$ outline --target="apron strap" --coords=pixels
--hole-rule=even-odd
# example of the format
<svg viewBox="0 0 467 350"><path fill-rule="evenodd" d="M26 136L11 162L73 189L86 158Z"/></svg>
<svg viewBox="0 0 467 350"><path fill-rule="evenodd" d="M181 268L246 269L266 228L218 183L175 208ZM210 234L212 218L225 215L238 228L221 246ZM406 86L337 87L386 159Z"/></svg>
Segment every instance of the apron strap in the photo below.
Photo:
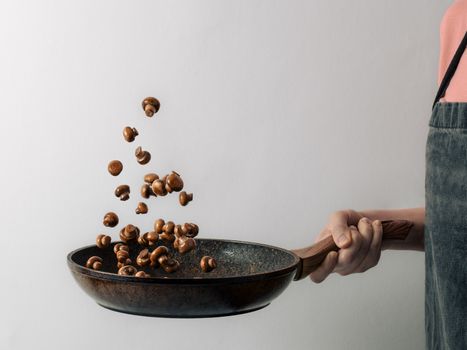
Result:
<svg viewBox="0 0 467 350"><path fill-rule="evenodd" d="M461 42L450 63L441 83L433 104L432 109L433 109L438 101L444 96L450 82L455 72L460 61L464 51L467 45L467 30Z"/></svg>

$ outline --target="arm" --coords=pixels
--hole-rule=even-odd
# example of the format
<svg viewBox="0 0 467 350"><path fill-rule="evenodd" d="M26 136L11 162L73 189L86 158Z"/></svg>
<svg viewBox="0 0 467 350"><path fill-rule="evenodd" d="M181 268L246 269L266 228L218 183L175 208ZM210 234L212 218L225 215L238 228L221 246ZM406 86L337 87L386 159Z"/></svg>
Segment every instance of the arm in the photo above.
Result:
<svg viewBox="0 0 467 350"><path fill-rule="evenodd" d="M409 233L408 237L403 241L382 242L382 249L411 250L424 251L424 230L425 208L409 208L407 209L381 210L366 210L360 211L361 215L370 219L371 220L383 220L392 219L409 220L415 224Z"/></svg>
<svg viewBox="0 0 467 350"><path fill-rule="evenodd" d="M342 275L363 272L377 264L382 250L387 249L412 250L424 250L424 224L425 208L411 208L409 209L377 210L364 210L359 212L351 209L339 211L332 213L326 225L318 236L317 241L331 235L340 250L336 252L330 252L320 266L309 275L314 282L322 282L331 272L336 272ZM400 219L413 221L414 225L405 241L382 241L383 235L381 221L389 219Z"/></svg>

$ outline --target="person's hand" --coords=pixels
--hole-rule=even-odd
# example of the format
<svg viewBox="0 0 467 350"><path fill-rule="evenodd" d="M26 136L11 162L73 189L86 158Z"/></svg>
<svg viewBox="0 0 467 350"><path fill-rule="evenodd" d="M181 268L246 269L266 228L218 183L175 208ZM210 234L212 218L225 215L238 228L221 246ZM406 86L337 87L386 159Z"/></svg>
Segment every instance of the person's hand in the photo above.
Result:
<svg viewBox="0 0 467 350"><path fill-rule="evenodd" d="M380 259L382 238L382 227L380 219L372 221L353 210L336 211L331 215L327 224L318 236L316 242L332 234L335 244L341 249L337 252L330 252L318 268L310 274L311 281L319 283L326 279L330 273L335 272L343 276L353 273L363 272L376 265Z"/></svg>

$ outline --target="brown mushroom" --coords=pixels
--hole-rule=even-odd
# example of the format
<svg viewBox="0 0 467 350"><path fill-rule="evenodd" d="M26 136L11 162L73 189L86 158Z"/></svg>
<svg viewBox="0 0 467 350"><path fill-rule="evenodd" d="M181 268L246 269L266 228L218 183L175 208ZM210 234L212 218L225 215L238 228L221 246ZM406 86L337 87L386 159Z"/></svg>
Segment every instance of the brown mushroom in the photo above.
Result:
<svg viewBox="0 0 467 350"><path fill-rule="evenodd" d="M149 253L148 249L143 249L139 254L136 259L137 266L138 265L142 267L147 266L150 262Z"/></svg>
<svg viewBox="0 0 467 350"><path fill-rule="evenodd" d="M122 263L124 263L130 258L129 253L128 251L124 250L118 250L116 254L117 262Z"/></svg>
<svg viewBox="0 0 467 350"><path fill-rule="evenodd" d="M182 231L185 236L193 238L197 236L199 232L199 228L196 224L192 223L184 223L186 224L182 225Z"/></svg>
<svg viewBox="0 0 467 350"><path fill-rule="evenodd" d="M109 212L105 214L103 221L104 226L109 227L114 227L118 224L119 220L119 219L116 213L112 212Z"/></svg>
<svg viewBox="0 0 467 350"><path fill-rule="evenodd" d="M200 266L203 272L209 272L211 271L217 267L217 263L215 259L209 256L203 256L200 261Z"/></svg>
<svg viewBox="0 0 467 350"><path fill-rule="evenodd" d="M144 278L150 277L150 275L146 273L147 272L140 270L142 271L138 271L135 275L135 277L139 277Z"/></svg>
<svg viewBox="0 0 467 350"><path fill-rule="evenodd" d="M87 268L91 268L95 270L100 270L102 267L103 258L96 256L92 256L87 260L86 265Z"/></svg>
<svg viewBox="0 0 467 350"><path fill-rule="evenodd" d="M135 155L139 164L143 165L147 164L150 160L151 159L151 155L149 152L142 149L140 145L135 151Z"/></svg>
<svg viewBox="0 0 467 350"><path fill-rule="evenodd" d="M181 237L179 238L178 239L179 243L178 244L178 252L183 255L195 249L196 247L196 242L193 238L185 237Z"/></svg>
<svg viewBox="0 0 467 350"><path fill-rule="evenodd" d="M151 117L156 113L157 113L160 107L160 103L156 98L152 97L146 97L142 102L142 106L145 113L147 117Z"/></svg>
<svg viewBox="0 0 467 350"><path fill-rule="evenodd" d="M119 267L118 274L120 275L127 276L131 276L136 274L137 270L134 266L130 265L125 265L120 268Z"/></svg>
<svg viewBox="0 0 467 350"><path fill-rule="evenodd" d="M113 160L109 162L108 167L108 172L113 176L118 176L121 172L123 169L123 164L118 160Z"/></svg>
<svg viewBox="0 0 467 350"><path fill-rule="evenodd" d="M119 185L114 192L116 197L118 197L120 200L125 201L129 199L130 191L130 187L127 185Z"/></svg>
<svg viewBox="0 0 467 350"><path fill-rule="evenodd" d="M166 182L169 187L174 191L178 192L182 190L184 185L183 181L179 174L177 172L173 171L172 172L171 174L167 176Z"/></svg>
<svg viewBox="0 0 467 350"><path fill-rule="evenodd" d="M180 263L175 259L168 258L162 263L161 264L161 265L165 272L170 273L172 273L178 270L180 266Z"/></svg>
<svg viewBox="0 0 467 350"><path fill-rule="evenodd" d="M143 202L139 202L135 210L135 213L138 214L144 214L148 213L148 209L147 205Z"/></svg>
<svg viewBox="0 0 467 350"><path fill-rule="evenodd" d="M111 237L104 234L99 234L96 239L96 244L98 248L104 249L110 246L111 241Z"/></svg>
<svg viewBox="0 0 467 350"><path fill-rule="evenodd" d="M184 235L184 233L183 233L181 225L175 225L174 230L174 234L176 237L180 237Z"/></svg>
<svg viewBox="0 0 467 350"><path fill-rule="evenodd" d="M127 126L123 129L123 133L124 139L128 142L132 142L136 139L134 138L139 135L137 130L134 128Z"/></svg>
<svg viewBox="0 0 467 350"><path fill-rule="evenodd" d="M121 250L125 250L125 251L129 252L129 247L126 245L122 243L117 243L116 245L115 243L113 250L116 255L117 253L117 252Z"/></svg>
<svg viewBox="0 0 467 350"><path fill-rule="evenodd" d="M173 234L175 226L174 222L170 221L168 221L163 225L162 230L162 231L166 233Z"/></svg>
<svg viewBox="0 0 467 350"><path fill-rule="evenodd" d="M131 265L132 263L131 259L129 258L127 258L121 262L119 262L118 261L117 266L120 270L120 268L126 265Z"/></svg>
<svg viewBox="0 0 467 350"><path fill-rule="evenodd" d="M176 238L173 234L166 232L162 232L164 233L159 234L159 239L164 241L167 242L173 242Z"/></svg>
<svg viewBox="0 0 467 350"><path fill-rule="evenodd" d="M148 184L152 184L155 180L159 179L159 176L155 173L149 173L144 176L144 182L146 182Z"/></svg>
<svg viewBox="0 0 467 350"><path fill-rule="evenodd" d="M165 189L167 192L168 193L172 193L173 191L173 190L165 181Z"/></svg>
<svg viewBox="0 0 467 350"><path fill-rule="evenodd" d="M118 262L117 264L117 268L121 268L123 266L127 265L131 265L131 261L132 262L130 258L127 258L129 259L125 259L127 260L123 262Z"/></svg>
<svg viewBox="0 0 467 350"><path fill-rule="evenodd" d="M149 196L155 196L155 195L150 186L151 185L145 184L143 184L140 192L142 197L147 199L151 197Z"/></svg>
<svg viewBox="0 0 467 350"><path fill-rule="evenodd" d="M125 243L136 240L139 236L140 231L139 228L131 224L129 224L120 230L120 239Z"/></svg>
<svg viewBox="0 0 467 350"><path fill-rule="evenodd" d="M159 234L163 232L163 228L165 224L165 221L162 219L157 219L154 224L154 231Z"/></svg>
<svg viewBox="0 0 467 350"><path fill-rule="evenodd" d="M147 239L148 233L147 231L146 233L143 233L145 234L139 236L137 240L138 243L142 246L148 246L149 244L148 237Z"/></svg>
<svg viewBox="0 0 467 350"><path fill-rule="evenodd" d="M179 195L179 202L182 206L186 206L189 202L193 200L193 193L188 194L186 191L181 191Z"/></svg>
<svg viewBox="0 0 467 350"><path fill-rule="evenodd" d="M154 267L158 265L158 260L161 256L166 255L169 253L168 248L164 246L160 246L150 253L150 265Z"/></svg>
<svg viewBox="0 0 467 350"><path fill-rule="evenodd" d="M152 231L151 231L147 233L147 238L149 246L151 246L155 245L158 240L159 240L159 236L156 232Z"/></svg>
<svg viewBox="0 0 467 350"><path fill-rule="evenodd" d="M167 191L165 187L165 183L162 180L158 179L151 184L151 188L154 193L158 196L163 196L167 195Z"/></svg>

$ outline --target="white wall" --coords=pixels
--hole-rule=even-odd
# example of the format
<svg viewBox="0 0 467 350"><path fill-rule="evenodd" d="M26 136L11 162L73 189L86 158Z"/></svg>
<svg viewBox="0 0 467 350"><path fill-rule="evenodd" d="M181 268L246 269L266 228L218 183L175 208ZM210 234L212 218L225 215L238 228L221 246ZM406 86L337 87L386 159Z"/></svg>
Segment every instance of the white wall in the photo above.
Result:
<svg viewBox="0 0 467 350"><path fill-rule="evenodd" d="M262 242L287 248L297 248L310 244L333 210L351 207L357 209L415 207L424 204L424 149L429 117L437 83L439 23L449 1L340 0L286 1L81 1L1 1L0 6L0 55L1 179L0 211L2 231L0 349L130 349L142 347L208 349L423 349L424 254L412 252L384 252L380 265L364 274L346 277L334 276L319 286L307 281L295 282L267 308L254 313L220 319L180 320L135 317L102 309L80 290L66 267L66 253L91 242L102 229L102 214L111 209L143 227L158 217L199 222L202 236ZM125 175L131 186L139 183L144 172L133 160L134 145L124 143L120 134L124 125L134 125L143 133L137 141L153 153L151 168L160 172L179 170L196 200L184 209L176 205L176 196L150 204L150 216L136 218L130 213L136 201L121 203L113 197L114 186L123 180L106 174L107 161L118 157L128 164ZM162 109L154 120L143 117L140 100L150 94L161 99Z"/></svg>

